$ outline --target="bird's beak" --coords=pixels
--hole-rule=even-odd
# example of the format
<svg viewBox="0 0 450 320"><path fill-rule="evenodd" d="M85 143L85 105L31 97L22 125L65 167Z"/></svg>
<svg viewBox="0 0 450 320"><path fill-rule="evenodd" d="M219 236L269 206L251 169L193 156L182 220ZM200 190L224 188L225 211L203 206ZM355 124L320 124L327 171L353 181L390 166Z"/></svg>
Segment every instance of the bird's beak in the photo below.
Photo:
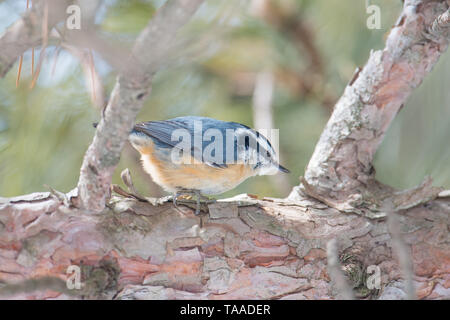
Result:
<svg viewBox="0 0 450 320"><path fill-rule="evenodd" d="M280 171L286 173L290 173L290 171L286 168L281 165L278 165L279 172Z"/></svg>

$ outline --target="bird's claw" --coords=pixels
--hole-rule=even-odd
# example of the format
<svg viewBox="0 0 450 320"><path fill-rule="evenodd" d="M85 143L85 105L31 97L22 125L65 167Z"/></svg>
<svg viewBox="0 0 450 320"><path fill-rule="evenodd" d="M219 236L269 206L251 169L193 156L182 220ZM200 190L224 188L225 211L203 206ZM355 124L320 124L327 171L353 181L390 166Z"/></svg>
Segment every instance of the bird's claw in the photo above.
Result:
<svg viewBox="0 0 450 320"><path fill-rule="evenodd" d="M191 196L191 198L196 197L196 201L195 202L196 204L195 215L199 215L201 210L201 206L202 202L206 204L208 204L212 203L216 201L215 199L211 199L201 194L200 191L196 190L180 190L175 193L172 200L175 207L179 206L178 205L178 202L182 202L191 203L193 202L189 201L182 200L182 201L178 200L178 197L188 195L186 196Z"/></svg>

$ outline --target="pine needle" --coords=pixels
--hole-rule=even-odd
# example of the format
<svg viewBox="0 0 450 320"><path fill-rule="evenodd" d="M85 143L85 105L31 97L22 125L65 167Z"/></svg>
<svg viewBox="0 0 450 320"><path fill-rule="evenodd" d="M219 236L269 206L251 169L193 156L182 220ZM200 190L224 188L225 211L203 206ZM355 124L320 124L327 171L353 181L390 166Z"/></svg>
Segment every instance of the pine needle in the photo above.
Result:
<svg viewBox="0 0 450 320"><path fill-rule="evenodd" d="M35 85L37 81L46 53L46 49L48 42L48 3L49 2L45 1L44 14L42 28L42 35L43 41L42 48L40 53L39 60L36 70L35 74L34 74L30 88L34 88ZM32 60L33 62L34 58L34 56Z"/></svg>
<svg viewBox="0 0 450 320"><path fill-rule="evenodd" d="M19 61L19 65L17 74L16 83L16 88L18 87L20 80L22 67L23 59L23 55L21 55Z"/></svg>
<svg viewBox="0 0 450 320"><path fill-rule="evenodd" d="M20 57L19 61L18 74L17 72L16 83L16 89L19 85L21 74L22 67L23 61L23 53ZM29 0L27 0L26 8L28 11L29 7Z"/></svg>
<svg viewBox="0 0 450 320"><path fill-rule="evenodd" d="M88 56L89 62L88 61L89 65L91 74L92 95L92 99L95 105L96 99L96 95L95 76L95 68L93 55L92 50L89 50Z"/></svg>

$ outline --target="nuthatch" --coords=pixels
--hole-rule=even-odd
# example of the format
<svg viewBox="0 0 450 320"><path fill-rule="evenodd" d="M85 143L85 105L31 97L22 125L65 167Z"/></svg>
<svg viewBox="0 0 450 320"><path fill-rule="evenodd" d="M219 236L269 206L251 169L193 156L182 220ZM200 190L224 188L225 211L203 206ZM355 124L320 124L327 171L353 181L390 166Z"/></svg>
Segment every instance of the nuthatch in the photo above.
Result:
<svg viewBox="0 0 450 320"><path fill-rule="evenodd" d="M278 163L275 151L269 141L258 132L244 125L233 122L227 122L204 117L187 116L161 121L150 121L136 124L130 134L129 140L135 149L140 153L144 169L158 185L167 191L174 194L173 200L175 205L178 196L184 194L192 194L197 196L197 207L196 214L199 214L200 199L201 195L208 195L219 194L232 189L251 176L262 175L273 175L280 171L288 174L289 171Z"/></svg>

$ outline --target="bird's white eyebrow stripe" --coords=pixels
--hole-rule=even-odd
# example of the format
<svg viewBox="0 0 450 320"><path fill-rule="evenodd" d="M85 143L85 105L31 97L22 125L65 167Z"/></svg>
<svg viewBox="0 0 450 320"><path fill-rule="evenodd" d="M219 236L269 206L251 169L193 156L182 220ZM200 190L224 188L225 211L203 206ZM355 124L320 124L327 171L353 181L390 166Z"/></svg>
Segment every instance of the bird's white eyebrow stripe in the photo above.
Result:
<svg viewBox="0 0 450 320"><path fill-rule="evenodd" d="M252 137L264 150L269 151L274 154L274 150L266 138L257 131L252 129L249 129L239 128L237 129L236 130L236 135L238 136L242 134L243 135L252 136Z"/></svg>

